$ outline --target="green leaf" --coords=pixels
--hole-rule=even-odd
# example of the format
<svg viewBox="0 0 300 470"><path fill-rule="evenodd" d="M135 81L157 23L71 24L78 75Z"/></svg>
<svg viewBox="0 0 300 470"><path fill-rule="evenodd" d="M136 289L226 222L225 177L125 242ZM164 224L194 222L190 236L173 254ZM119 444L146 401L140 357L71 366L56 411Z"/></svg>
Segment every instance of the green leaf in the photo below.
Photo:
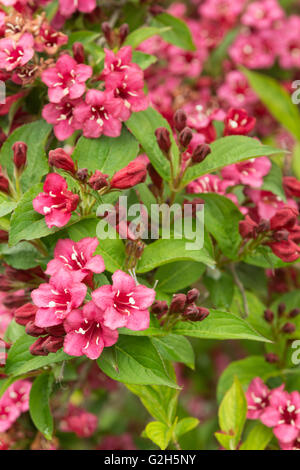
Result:
<svg viewBox="0 0 300 470"><path fill-rule="evenodd" d="M174 240L161 239L147 245L139 262L137 268L137 273L143 273L148 272L157 267L164 265L173 261L186 260L191 260L208 265L213 266L215 262L208 254L204 248L194 251L186 249L186 244L190 242L187 240L182 239Z"/></svg>
<svg viewBox="0 0 300 470"><path fill-rule="evenodd" d="M17 206L17 203L13 202L5 201L0 204L0 217L3 217L9 214L14 211L14 210Z"/></svg>
<svg viewBox="0 0 300 470"><path fill-rule="evenodd" d="M37 195L43 191L43 184L37 184L27 191L22 198L19 203L11 219L11 228L9 236L9 243L12 247L22 240L31 240L41 238L55 232L56 228L49 229L45 222L45 217L36 212L33 208L32 201Z"/></svg>
<svg viewBox="0 0 300 470"><path fill-rule="evenodd" d="M186 364L190 368L194 369L195 357L193 349L189 341L183 336L174 335L170 335L161 337L153 337L152 341L163 358L170 361L178 362Z"/></svg>
<svg viewBox="0 0 300 470"><path fill-rule="evenodd" d="M140 66L142 70L145 70L146 69L157 61L157 57L153 55L147 54L140 51L133 51L133 62Z"/></svg>
<svg viewBox="0 0 300 470"><path fill-rule="evenodd" d="M230 444L230 448L231 450L235 449L239 443L246 419L247 413L247 401L241 385L237 377L235 376L233 386L229 389L221 403L218 414L221 430L227 434L233 434Z"/></svg>
<svg viewBox="0 0 300 470"><path fill-rule="evenodd" d="M126 256L125 255L125 245L121 239L108 239L104 240L99 240L99 245L94 253L102 256L104 260L106 270L112 273L116 271L124 268L125 260Z"/></svg>
<svg viewBox="0 0 300 470"><path fill-rule="evenodd" d="M8 138L1 149L0 156L1 165L6 169L9 177L13 179L14 170L12 145L18 141L22 141L26 143L28 147L27 158L27 164L21 178L21 187L25 192L35 184L41 181L41 179L49 170L47 158L45 152L45 145L50 133L52 129L51 125L47 124L43 119L17 128Z"/></svg>
<svg viewBox="0 0 300 470"><path fill-rule="evenodd" d="M265 338L255 331L253 327L241 318L231 313L210 309L210 315L202 322L180 322L176 324L171 333L205 339L217 339L221 340L230 339L245 339L264 342L269 342L271 341Z"/></svg>
<svg viewBox="0 0 300 470"><path fill-rule="evenodd" d="M78 164L79 168L87 168L91 171L99 170L102 172L111 176L117 171L127 166L129 162L136 158L139 149L139 145L136 139L128 131L124 126L121 134L119 137L113 138L102 136L98 139L89 139L82 137L79 139L72 157Z"/></svg>
<svg viewBox="0 0 300 470"><path fill-rule="evenodd" d="M152 25L159 28L169 27L170 29L164 32L161 30L160 35L165 41L185 50L195 51L196 47L193 41L191 33L186 23L180 19L171 15L167 13L162 13L155 16L152 21Z"/></svg>
<svg viewBox="0 0 300 470"><path fill-rule="evenodd" d="M120 336L118 342L114 347L105 349L97 362L102 371L113 379L127 384L150 385L165 385L170 387L177 388L176 384L168 375L164 361L150 338L144 337L124 336Z"/></svg>
<svg viewBox="0 0 300 470"><path fill-rule="evenodd" d="M220 273L220 277L214 278L207 275L204 279L204 283L210 294L210 299L214 307L222 309L229 309L232 303L234 291L234 286L233 281L231 276L225 272L224 273Z"/></svg>
<svg viewBox="0 0 300 470"><path fill-rule="evenodd" d="M126 39L124 43L124 45L128 45L130 46L134 49L139 46L142 42L156 35L160 35L161 33L161 27L159 24L159 27L149 26L151 27L142 27L137 29L129 34Z"/></svg>
<svg viewBox="0 0 300 470"><path fill-rule="evenodd" d="M4 259L6 263L16 269L20 269L25 270L38 266L40 263L39 259L41 255L35 247L30 244L26 242L22 242L17 245L13 247L3 247L2 250L0 245L0 252Z"/></svg>
<svg viewBox="0 0 300 470"><path fill-rule="evenodd" d="M268 175L265 176L263 184L261 188L262 190L271 192L279 197L284 201L286 201L286 198L282 182L282 173L280 168L276 163L272 162L272 167Z"/></svg>
<svg viewBox="0 0 300 470"><path fill-rule="evenodd" d="M187 417L182 419L177 423L175 427L174 432L177 438L191 431L197 427L200 421L196 418L191 417Z"/></svg>
<svg viewBox="0 0 300 470"><path fill-rule="evenodd" d="M263 425L262 423L258 422L251 430L243 444L241 445L239 450L265 450L271 440L273 436L273 430Z"/></svg>
<svg viewBox="0 0 300 470"><path fill-rule="evenodd" d="M164 180L168 181L171 179L170 166L168 161L158 146L155 134L155 130L160 127L166 127L170 132L172 144L173 163L175 170L178 168L179 160L179 155L178 148L173 137L173 134L167 121L157 111L150 107L147 110L132 114L129 120L125 123L128 128L140 143L152 164Z"/></svg>
<svg viewBox="0 0 300 470"><path fill-rule="evenodd" d="M56 353L52 353L47 356L32 356L29 350L30 346L37 340L25 334L17 340L9 350L5 367L5 373L8 375L19 376L52 364L72 359L72 357L67 355L61 350Z"/></svg>
<svg viewBox="0 0 300 470"><path fill-rule="evenodd" d="M177 403L179 392L173 388L162 386L130 385L126 383L126 387L133 393L138 396L144 406L153 418L164 423L169 427L171 426L175 418L177 406Z"/></svg>
<svg viewBox="0 0 300 470"><path fill-rule="evenodd" d="M185 185L199 177L216 171L226 166L253 158L255 157L266 156L282 152L283 151L269 146L263 145L255 139L244 136L228 136L217 140L211 144L211 149L212 151L203 162L188 169L183 179L183 185Z"/></svg>
<svg viewBox="0 0 300 470"><path fill-rule="evenodd" d="M178 262L170 263L166 265L159 267L155 275L155 279L158 280L158 287L161 291L169 293L173 293L181 290L189 286L197 281L201 277L205 270L205 266L204 264L192 261L180 261Z"/></svg>
<svg viewBox="0 0 300 470"><path fill-rule="evenodd" d="M24 327L16 323L15 320L12 320L8 326L5 333L4 338L5 341L13 343L17 340L22 336L24 335Z"/></svg>
<svg viewBox="0 0 300 470"><path fill-rule="evenodd" d="M268 76L242 68L243 73L245 74L249 81L251 86L276 120L280 123L299 141L300 139L300 114L297 106L293 104L291 95L274 79Z"/></svg>
<svg viewBox="0 0 300 470"><path fill-rule="evenodd" d="M243 386L247 387L250 383L255 377L259 377L264 381L273 374L276 370L276 366L272 364L267 363L264 357L258 356L251 356L244 359L233 362L229 365L223 373L219 381L217 391L217 397L219 402L230 387L232 380L234 376L238 377L239 381Z"/></svg>
<svg viewBox="0 0 300 470"><path fill-rule="evenodd" d="M30 415L33 422L37 429L44 435L46 439L51 440L53 432L53 418L51 414L49 403L49 399L51 394L54 378L53 374L44 373L37 377L34 382L32 386L30 394L29 407Z"/></svg>
<svg viewBox="0 0 300 470"><path fill-rule="evenodd" d="M67 44L65 47L69 49L72 48L73 44L77 42L81 43L84 47L88 44L96 42L96 40L100 37L100 33L98 32L83 30L81 31L76 31L71 33L68 37L69 39Z"/></svg>
<svg viewBox="0 0 300 470"><path fill-rule="evenodd" d="M171 432L169 428L163 423L156 421L148 424L145 429L145 432L148 438L154 442L161 450L165 450L167 448L171 438Z"/></svg>

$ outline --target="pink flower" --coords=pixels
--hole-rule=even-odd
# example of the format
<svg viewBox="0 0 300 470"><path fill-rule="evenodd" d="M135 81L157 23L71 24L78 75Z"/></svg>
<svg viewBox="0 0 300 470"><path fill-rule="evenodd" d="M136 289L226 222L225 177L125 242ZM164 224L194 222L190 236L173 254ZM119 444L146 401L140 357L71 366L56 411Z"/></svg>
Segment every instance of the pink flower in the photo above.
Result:
<svg viewBox="0 0 300 470"><path fill-rule="evenodd" d="M59 58L55 66L44 71L42 75L42 80L49 88L48 92L49 94L49 100L53 103L60 103L64 98L68 98L72 100L80 98L84 93L86 89L85 82L91 77L93 72L91 67L84 64L79 64L71 57L67 54L65 54Z"/></svg>
<svg viewBox="0 0 300 470"><path fill-rule="evenodd" d="M21 413L19 408L15 406L15 404L11 401L7 395L8 394L4 394L0 400L0 432L2 433L8 430L20 415Z"/></svg>
<svg viewBox="0 0 300 470"><path fill-rule="evenodd" d="M61 422L60 427L63 432L73 432L79 437L89 437L95 432L98 425L98 420L97 416L71 404L69 404L68 412Z"/></svg>
<svg viewBox="0 0 300 470"><path fill-rule="evenodd" d="M254 189L246 188L245 193L255 204L257 208L258 214L261 219L265 219L269 220L276 214L277 210L285 207L286 205L282 199L274 194L270 192L266 191L262 191ZM288 199L288 205L297 209L297 203L292 199Z"/></svg>
<svg viewBox="0 0 300 470"><path fill-rule="evenodd" d="M123 103L121 99L116 99L111 91L110 93L96 90L89 90L86 95L86 102L77 105L74 111L74 115L77 121L82 127L84 136L88 138L98 138L103 134L110 137L117 137L120 135L122 126L121 121L123 107Z"/></svg>
<svg viewBox="0 0 300 470"><path fill-rule="evenodd" d="M84 355L93 360L98 359L104 349L102 348L111 346L117 342L118 338L118 332L104 325L104 311L98 307L92 301L83 306L83 310L73 310L68 316L64 323L64 327L67 333L64 343L64 351L71 356L77 356L79 357Z"/></svg>
<svg viewBox="0 0 300 470"><path fill-rule="evenodd" d="M271 392L269 400L270 402L260 417L261 422L269 427L272 427L275 435L279 441L286 444L295 440L298 436L300 428L300 395L296 390L290 394L282 389L276 389Z"/></svg>
<svg viewBox="0 0 300 470"><path fill-rule="evenodd" d="M59 0L59 11L61 15L67 18L74 14L77 10L83 13L91 13L96 7L96 0Z"/></svg>
<svg viewBox="0 0 300 470"><path fill-rule="evenodd" d="M41 284L38 289L34 290L31 295L34 303L39 308L36 314L35 323L37 327L44 328L62 324L65 319L73 309L79 308L85 299L87 289L86 285L75 281L71 272L61 269L57 274L51 277L49 283Z"/></svg>
<svg viewBox="0 0 300 470"><path fill-rule="evenodd" d="M275 21L281 20L284 16L284 12L276 0L259 0L261 1L256 1L248 5L247 9L240 21L245 25L259 29L264 29L271 28Z"/></svg>
<svg viewBox="0 0 300 470"><path fill-rule="evenodd" d="M236 164L230 165L222 169L222 175L224 179L232 182L232 185L242 184L247 185L254 187L261 187L263 183L263 177L267 175L271 168L271 164L270 160L266 157L261 157Z"/></svg>
<svg viewBox="0 0 300 470"><path fill-rule="evenodd" d="M65 99L67 100L63 100L58 104L49 103L43 108L42 115L45 120L50 124L54 125L54 133L58 140L63 141L71 137L73 133L77 130L81 128L81 126L76 120L74 116L74 109L82 103L84 102L80 99L76 100L69 100Z"/></svg>
<svg viewBox="0 0 300 470"><path fill-rule="evenodd" d="M219 99L220 99L231 107L238 108L256 103L258 101L258 97L251 88L246 77L242 73L238 71L234 70L226 74L225 79L223 83L218 90L218 95Z"/></svg>
<svg viewBox="0 0 300 470"><path fill-rule="evenodd" d="M138 69L140 68L136 64L132 63L132 46L124 46L115 54L114 52L108 49L104 48L105 54L104 71L103 69L102 76L104 77L109 76L112 72L123 73L127 71L131 67Z"/></svg>
<svg viewBox="0 0 300 470"><path fill-rule="evenodd" d="M19 380L9 387L9 389L5 392L4 396L11 401L12 405L17 408L21 412L25 412L29 410L29 396L32 384L27 380Z"/></svg>
<svg viewBox="0 0 300 470"><path fill-rule="evenodd" d="M43 188L44 192L39 194L33 201L34 210L45 216L46 225L50 228L55 227L64 227L70 220L72 211L76 210L79 200L79 196L74 194L70 191L67 190L67 183L63 177L54 173L52 173L47 175Z"/></svg>
<svg viewBox="0 0 300 470"><path fill-rule="evenodd" d="M300 39L298 34L300 26L300 16L293 15L283 22L282 27L277 31L280 36L280 40L278 42L278 50L280 66L286 69L290 69L295 67L298 68L300 67Z"/></svg>
<svg viewBox="0 0 300 470"><path fill-rule="evenodd" d="M41 52L45 51L46 53L51 55L56 53L59 48L63 45L68 43L68 36L62 33L57 31L48 24L47 23L43 23L36 38L35 43L35 47L36 51Z"/></svg>
<svg viewBox="0 0 300 470"><path fill-rule="evenodd" d="M104 325L110 328L115 329L120 327L124 327L136 331L148 329L150 317L148 309L153 303L156 295L154 290L141 285L137 285L131 276L119 270L114 273L112 277L113 282L113 286L107 285L103 286L96 290L92 295L93 300L97 306L105 310L104 317Z"/></svg>
<svg viewBox="0 0 300 470"><path fill-rule="evenodd" d="M256 377L258 378L253 379L249 386L247 391L246 396L248 406L248 410L247 419L259 419L261 415L267 406L269 406L269 401L270 391L261 379L262 378Z"/></svg>
<svg viewBox="0 0 300 470"><path fill-rule="evenodd" d="M242 10L246 0L206 0L200 5L199 10L199 14L205 16L203 17L222 22L223 21L228 23L233 24Z"/></svg>
<svg viewBox="0 0 300 470"><path fill-rule="evenodd" d="M229 55L236 64L243 65L251 69L268 68L274 64L276 54L276 50L274 48L274 41L270 36L268 31L263 31L259 33L256 32L252 34L240 34L229 49Z"/></svg>
<svg viewBox="0 0 300 470"><path fill-rule="evenodd" d="M224 181L217 176L218 175L213 175L209 174L201 177L195 180L188 185L187 190L188 193L196 194L199 193L216 193L221 195L225 195L227 187L232 186L232 183L228 181Z"/></svg>
<svg viewBox="0 0 300 470"><path fill-rule="evenodd" d="M130 117L130 113L144 110L148 107L149 103L148 99L143 91L144 85L143 73L142 70L130 68L121 74L119 73L112 73L105 78L106 90L114 92L115 98L121 98L123 103L121 115L122 120L126 120Z"/></svg>
<svg viewBox="0 0 300 470"><path fill-rule="evenodd" d="M225 119L225 125L224 134L225 136L234 135L246 135L250 133L254 128L257 120L253 117L248 115L247 111L243 109L239 109L231 108L228 112Z"/></svg>
<svg viewBox="0 0 300 470"><path fill-rule="evenodd" d="M99 243L97 238L85 238L76 243L69 239L59 240L55 248L54 255L54 259L50 261L47 267L46 274L53 275L59 271L62 268L72 272L74 280L80 282L92 273L102 273L105 269L103 258L100 255L92 256Z"/></svg>
<svg viewBox="0 0 300 470"><path fill-rule="evenodd" d="M33 50L34 41L34 37L30 34L26 33L17 41L10 38L4 38L0 40L0 68L7 71L11 71L18 67L24 66L26 64L31 60L34 54L34 48Z"/></svg>
<svg viewBox="0 0 300 470"><path fill-rule="evenodd" d="M280 448L283 450L300 450L300 431L298 435L293 441L287 443L281 442L279 442Z"/></svg>

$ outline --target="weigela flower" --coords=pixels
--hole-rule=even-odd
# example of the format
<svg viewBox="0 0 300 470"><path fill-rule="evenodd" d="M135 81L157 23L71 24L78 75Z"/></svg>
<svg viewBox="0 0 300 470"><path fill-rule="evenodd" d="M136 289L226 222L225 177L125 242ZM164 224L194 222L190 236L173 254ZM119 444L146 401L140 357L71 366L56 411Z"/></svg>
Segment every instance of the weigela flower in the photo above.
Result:
<svg viewBox="0 0 300 470"><path fill-rule="evenodd" d="M155 291L142 285L137 285L131 276L119 270L112 275L113 285L108 285L102 286L92 293L92 298L96 305L105 310L103 324L112 329L122 327L126 327L132 330L137 331L148 329L150 317L148 309L153 303L156 295Z"/></svg>
<svg viewBox="0 0 300 470"><path fill-rule="evenodd" d="M255 103L258 101L258 97L251 88L245 75L238 71L234 70L227 73L223 83L218 90L218 96L221 101L234 108L238 108L250 105Z"/></svg>
<svg viewBox="0 0 300 470"><path fill-rule="evenodd" d="M187 192L192 194L203 193L216 193L221 195L225 195L226 189L233 184L231 182L222 180L221 178L216 175L209 174L199 178L190 183L187 188Z"/></svg>
<svg viewBox="0 0 300 470"><path fill-rule="evenodd" d="M269 427L273 427L273 432L280 442L285 443L289 443L295 440L298 436L300 428L300 396L299 392L295 391L289 394L289 393L280 389L276 389L271 392L268 405L260 416L262 423Z"/></svg>
<svg viewBox="0 0 300 470"><path fill-rule="evenodd" d="M4 397L10 400L13 405L21 412L25 412L29 410L29 396L32 385L30 381L26 380L19 380L9 387L7 391L5 392ZM1 423L1 416L0 421Z"/></svg>
<svg viewBox="0 0 300 470"><path fill-rule="evenodd" d="M271 164L270 160L266 157L261 157L236 164L230 165L222 169L222 175L225 180L231 181L232 186L240 184L248 185L254 187L261 187L263 183L263 179L269 172L271 168Z"/></svg>
<svg viewBox="0 0 300 470"><path fill-rule="evenodd" d="M21 413L20 411L10 399L7 395L4 395L0 400L0 432L4 432L8 430L20 415Z"/></svg>
<svg viewBox="0 0 300 470"><path fill-rule="evenodd" d="M46 121L54 126L54 133L58 140L63 141L67 139L72 136L75 131L81 128L81 124L76 121L74 114L76 107L81 105L84 102L80 99L76 100L72 100L64 99L59 104L49 103L44 107L42 112L42 116Z"/></svg>
<svg viewBox="0 0 300 470"><path fill-rule="evenodd" d="M59 11L61 15L67 18L68 18L74 14L78 9L79 12L86 13L91 13L96 7L96 0L59 0Z"/></svg>
<svg viewBox="0 0 300 470"><path fill-rule="evenodd" d="M267 31L263 31L259 33L257 32L250 34L240 34L229 49L229 55L236 64L243 65L248 68L252 69L267 68L271 67L274 63L277 51L274 47L274 42Z"/></svg>
<svg viewBox="0 0 300 470"><path fill-rule="evenodd" d="M246 135L250 133L254 129L256 122L255 118L248 115L247 111L243 109L237 109L231 108L228 112L225 121L225 125L224 134L225 136L234 135Z"/></svg>
<svg viewBox="0 0 300 470"><path fill-rule="evenodd" d="M102 73L102 77L111 76L112 72L117 73L123 73L131 67L137 70L140 70L138 66L132 62L132 46L124 46L116 53L108 49L104 48L105 56L104 69Z"/></svg>
<svg viewBox="0 0 300 470"><path fill-rule="evenodd" d="M73 432L79 437L87 438L91 436L95 432L98 425L98 420L97 416L82 409L70 403L67 414L61 421L60 427L63 432Z"/></svg>
<svg viewBox="0 0 300 470"><path fill-rule="evenodd" d="M11 38L4 38L0 40L0 68L7 71L11 71L18 67L21 67L28 63L32 58L34 54L34 37L30 34L26 33L17 41Z"/></svg>
<svg viewBox="0 0 300 470"><path fill-rule="evenodd" d="M74 280L80 282L92 273L102 273L105 269L103 258L100 255L92 256L96 249L99 243L97 238L85 238L76 243L69 239L59 240L55 248L54 255L54 259L50 261L47 267L46 274L53 275L62 268L72 272Z"/></svg>
<svg viewBox="0 0 300 470"><path fill-rule="evenodd" d="M270 391L264 383L261 378L257 377L258 378L253 379L248 388L246 396L248 407L247 419L259 419L261 415L265 409L269 404Z"/></svg>
<svg viewBox="0 0 300 470"><path fill-rule="evenodd" d="M279 442L279 445L282 450L300 450L300 431L298 435L293 441L287 443L281 442Z"/></svg>
<svg viewBox="0 0 300 470"><path fill-rule="evenodd" d="M91 67L84 64L79 64L71 57L67 54L65 54L59 58L54 67L49 68L42 73L42 80L49 88L48 93L50 102L55 103L60 103L65 98L72 100L80 98L84 93L86 89L85 82L91 77L93 72Z"/></svg>
<svg viewBox="0 0 300 470"><path fill-rule="evenodd" d="M64 351L68 354L74 356L82 356L84 355L93 360L98 359L104 349L102 348L111 346L117 342L118 338L118 332L104 325L104 311L98 307L92 301L83 306L83 310L73 310L68 316L64 323L64 327L67 334L64 341Z"/></svg>
<svg viewBox="0 0 300 470"><path fill-rule="evenodd" d="M241 12L246 2L245 0L210 0L206 0L199 8L199 13L205 17L211 19L220 21L224 21L230 24L230 25L234 23L238 16Z"/></svg>
<svg viewBox="0 0 300 470"><path fill-rule="evenodd" d="M47 54L52 55L56 54L56 53L61 46L68 43L68 36L58 31L57 31L48 24L47 23L43 23L40 28L37 36L35 40L35 50L39 52L45 51Z"/></svg>
<svg viewBox="0 0 300 470"><path fill-rule="evenodd" d="M300 64L300 41L298 32L300 25L300 20L299 16L293 15L283 22L282 27L278 31L278 35L280 36L280 40L278 42L278 50L280 66L286 69L299 68Z"/></svg>
<svg viewBox="0 0 300 470"><path fill-rule="evenodd" d="M88 138L98 138L103 134L110 137L118 137L121 132L122 124L120 119L122 118L123 103L121 99L116 99L111 91L110 93L96 90L89 90L86 95L86 101L77 105L74 111L75 118L82 128L84 136Z"/></svg>
<svg viewBox="0 0 300 470"><path fill-rule="evenodd" d="M286 196L289 198L296 197L296 198L300 198L300 182L297 178L293 177L289 177L287 176L283 178L283 184Z"/></svg>
<svg viewBox="0 0 300 470"><path fill-rule="evenodd" d="M284 208L286 205L284 201L278 196L268 191L262 191L255 189L246 188L244 192L254 203L257 209L257 212L260 218L269 220L275 215L278 210ZM289 206L290 206L296 209L297 205L295 201L289 198L288 202Z"/></svg>
<svg viewBox="0 0 300 470"><path fill-rule="evenodd" d="M274 23L284 17L284 12L276 0L260 0L249 4L246 10L241 19L241 21L244 25L252 27L259 29L264 29L271 28Z"/></svg>
<svg viewBox="0 0 300 470"><path fill-rule="evenodd" d="M46 179L43 188L44 192L39 194L33 201L33 208L39 213L45 216L46 225L50 228L55 227L63 227L68 223L71 217L71 213L76 209L79 201L79 196L74 194L70 191L67 190L67 183L63 177L54 173L50 173Z"/></svg>
<svg viewBox="0 0 300 470"><path fill-rule="evenodd" d="M58 273L51 277L49 283L41 284L38 289L34 290L31 295L34 303L38 308L35 319L35 325L39 327L44 328L62 324L65 319L71 312L73 310L80 307L84 300L86 295L87 289L86 285L75 280L71 272L64 269L61 269Z"/></svg>

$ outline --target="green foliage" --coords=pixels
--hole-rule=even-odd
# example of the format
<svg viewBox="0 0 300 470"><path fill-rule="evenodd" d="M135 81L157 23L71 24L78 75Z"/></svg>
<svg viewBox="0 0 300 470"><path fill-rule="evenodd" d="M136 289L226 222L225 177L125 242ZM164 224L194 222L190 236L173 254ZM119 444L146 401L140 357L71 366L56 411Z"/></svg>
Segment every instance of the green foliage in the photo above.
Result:
<svg viewBox="0 0 300 470"><path fill-rule="evenodd" d="M36 378L32 386L30 394L30 401L29 403L30 407L29 409L31 418L37 429L44 435L46 439L51 440L53 432L53 420L49 404L49 400L52 389L53 381L54 379L53 374L49 374L46 372Z"/></svg>

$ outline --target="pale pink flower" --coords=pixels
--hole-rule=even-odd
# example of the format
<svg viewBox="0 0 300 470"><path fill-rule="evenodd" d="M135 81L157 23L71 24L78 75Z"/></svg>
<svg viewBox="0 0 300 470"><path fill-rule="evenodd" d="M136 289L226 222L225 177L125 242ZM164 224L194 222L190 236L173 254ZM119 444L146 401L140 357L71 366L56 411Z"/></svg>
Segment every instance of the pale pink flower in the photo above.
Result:
<svg viewBox="0 0 300 470"><path fill-rule="evenodd" d="M21 67L28 63L32 58L34 54L34 37L30 34L26 33L17 41L11 38L4 38L0 40L0 68L7 71L11 71L18 67Z"/></svg>
<svg viewBox="0 0 300 470"><path fill-rule="evenodd" d="M241 19L241 22L245 25L259 29L264 29L271 28L274 23L275 22L282 19L284 16L284 12L276 0L260 0L249 4L246 10Z"/></svg>
<svg viewBox="0 0 300 470"><path fill-rule="evenodd" d="M88 138L98 138L103 134L110 137L118 137L121 132L122 122L121 124L122 113L124 105L122 100L115 98L112 92L104 92L96 90L89 90L86 95L86 102L79 103L74 110L74 115L76 120L80 125L82 127L84 136Z"/></svg>
<svg viewBox="0 0 300 470"><path fill-rule="evenodd" d="M270 391L259 376L258 378L253 379L248 388L246 396L248 407L247 419L259 419L262 413L269 404Z"/></svg>
<svg viewBox="0 0 300 470"><path fill-rule="evenodd" d="M17 419L20 416L21 412L19 408L11 401L7 395L3 395L0 399L0 432L2 433L8 430Z"/></svg>
<svg viewBox="0 0 300 470"><path fill-rule="evenodd" d="M71 272L61 269L56 275L52 276L49 282L40 285L38 289L34 290L31 295L34 303L39 308L36 314L35 321L36 326L43 328L54 326L62 324L65 319L71 312L73 310L80 307L84 300L86 295L87 289L86 285L75 281Z"/></svg>
<svg viewBox="0 0 300 470"><path fill-rule="evenodd" d="M281 39L278 42L278 50L280 66L286 69L290 69L295 67L298 68L300 67L300 39L299 35L300 21L300 16L293 15L283 22L282 26L277 33Z"/></svg>
<svg viewBox="0 0 300 470"><path fill-rule="evenodd" d="M209 19L214 20L221 22L224 21L232 25L236 20L241 12L247 0L206 0L199 6L199 15Z"/></svg>
<svg viewBox="0 0 300 470"><path fill-rule="evenodd" d="M60 427L63 432L74 432L78 437L82 437L86 438L92 436L96 430L98 425L98 419L96 415L90 413L83 409L72 404L69 404L67 415L63 418L60 424Z"/></svg>
<svg viewBox="0 0 300 470"><path fill-rule="evenodd" d="M295 440L298 436L300 429L300 396L299 392L295 391L289 394L289 393L280 389L276 389L271 392L269 400L269 406L267 406L259 418L266 426L274 428L273 431L278 440L283 443L289 443Z"/></svg>
<svg viewBox="0 0 300 470"><path fill-rule="evenodd" d="M102 352L104 347L109 347L116 343L118 339L118 332L104 325L104 311L98 307L92 301L83 306L83 310L73 310L68 316L64 323L64 327L67 334L64 343L64 350L68 355L80 357L84 355L93 360L98 359Z"/></svg>
<svg viewBox="0 0 300 470"><path fill-rule="evenodd" d="M104 317L104 325L110 328L115 329L121 327L126 327L131 330L138 331L147 329L149 326L150 315L148 309L153 303L156 295L155 291L142 285L137 285L133 278L129 275L119 270L112 275L113 285L108 285L102 286L92 293L92 298L96 305L105 310Z"/></svg>
<svg viewBox="0 0 300 470"><path fill-rule="evenodd" d="M55 173L52 173L47 175L43 188L44 192L39 194L33 201L33 207L35 211L45 216L45 222L49 228L56 227L63 227L68 223L71 217L71 213L76 209L79 201L79 196L74 194L70 191L67 190L68 186L66 180L61 176Z"/></svg>
<svg viewBox="0 0 300 470"><path fill-rule="evenodd" d="M77 242L75 242L69 239L59 240L54 251L54 259L49 262L47 267L46 274L53 275L62 268L72 272L74 280L80 282L92 273L102 273L105 269L103 258L100 255L92 256L99 243L97 238L85 238Z"/></svg>
<svg viewBox="0 0 300 470"><path fill-rule="evenodd" d="M242 184L257 188L261 187L263 183L263 179L269 172L271 168L271 164L270 160L266 157L260 157L243 162L227 166L228 167L223 168L221 172L224 179L230 181L234 185Z"/></svg>
<svg viewBox="0 0 300 470"><path fill-rule="evenodd" d="M67 98L72 100L80 98L84 93L86 89L85 82L91 77L93 72L91 67L84 64L79 64L71 57L66 53L59 58L54 67L50 67L42 73L42 80L48 87L49 100L53 103L60 103L63 99Z"/></svg>
<svg viewBox="0 0 300 470"><path fill-rule="evenodd" d="M236 64L243 65L251 69L268 68L274 64L276 53L274 49L274 42L268 31L263 31L259 33L247 34L240 34L229 49L229 55Z"/></svg>
<svg viewBox="0 0 300 470"><path fill-rule="evenodd" d="M19 380L9 387L7 391L5 392L4 397L11 401L12 405L17 408L21 412L25 412L29 410L29 396L32 385L30 381L26 380Z"/></svg>
<svg viewBox="0 0 300 470"><path fill-rule="evenodd" d="M238 108L250 105L256 103L259 99L250 86L246 77L240 71L234 70L226 74L225 79L223 83L218 90L218 97L225 103L231 107Z"/></svg>
<svg viewBox="0 0 300 470"><path fill-rule="evenodd" d="M86 13L91 13L96 7L96 0L59 0L59 11L61 15L67 18L74 14L78 9L79 12Z"/></svg>
<svg viewBox="0 0 300 470"><path fill-rule="evenodd" d="M59 104L49 103L43 108L42 115L46 121L54 126L54 133L58 140L63 141L67 139L72 136L75 131L80 129L81 125L76 120L74 116L74 110L84 102L80 99L76 100L67 100L62 100Z"/></svg>

